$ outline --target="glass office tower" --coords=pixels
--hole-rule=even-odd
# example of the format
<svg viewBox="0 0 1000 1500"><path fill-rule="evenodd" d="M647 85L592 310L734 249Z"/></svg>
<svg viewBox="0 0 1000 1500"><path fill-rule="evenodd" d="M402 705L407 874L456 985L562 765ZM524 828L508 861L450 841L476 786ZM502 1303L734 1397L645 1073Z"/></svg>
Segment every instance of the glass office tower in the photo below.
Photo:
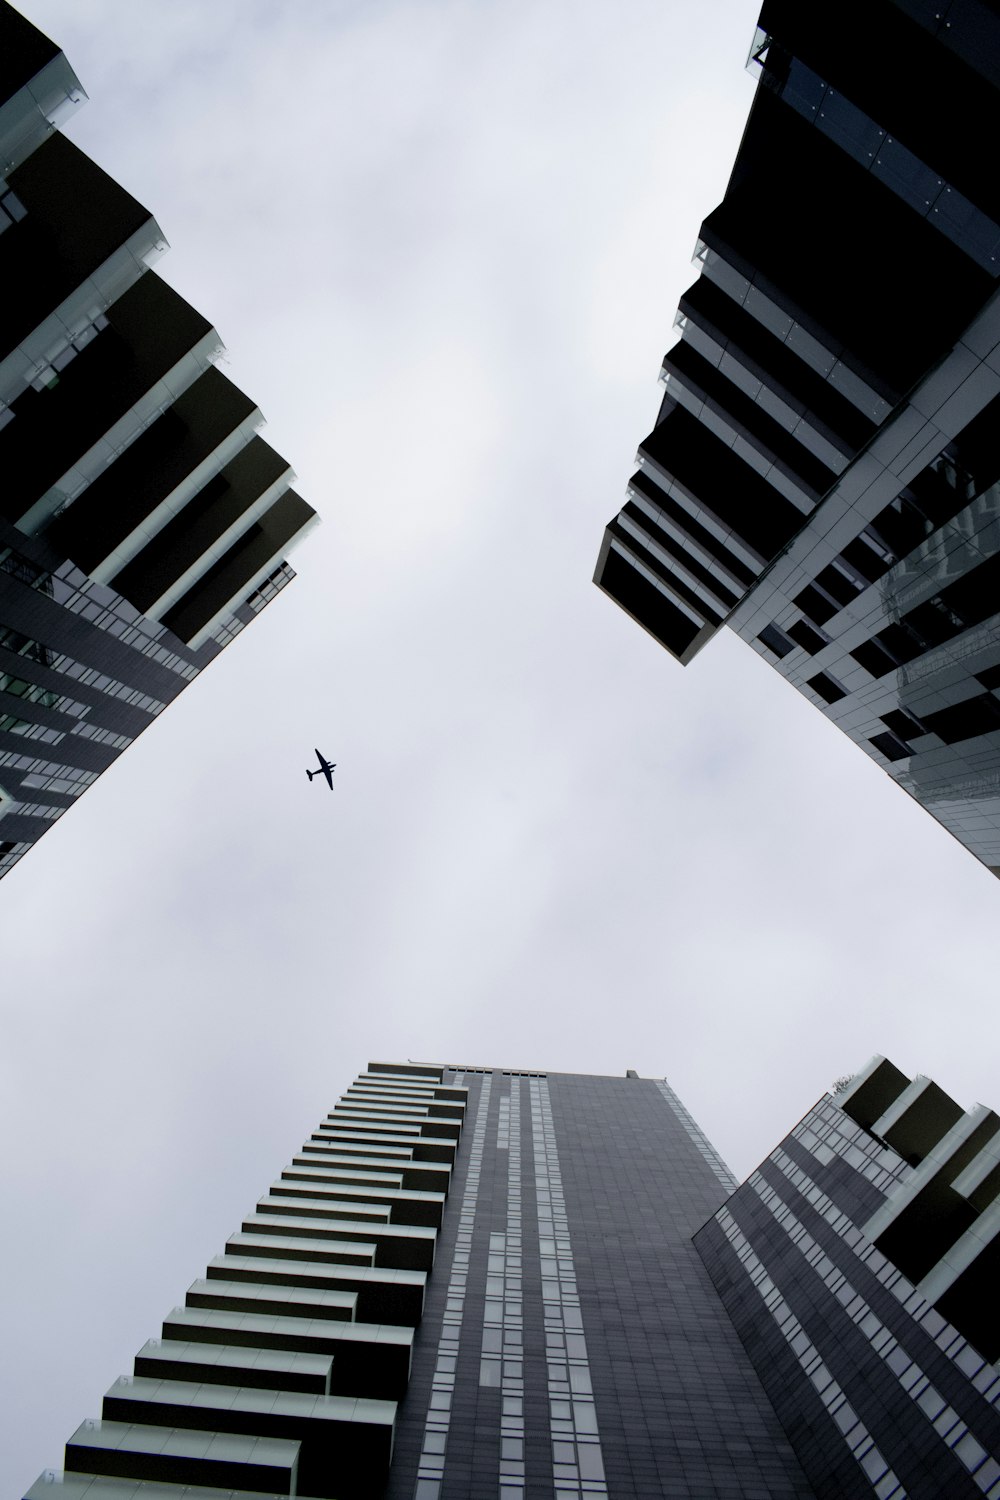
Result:
<svg viewBox="0 0 1000 1500"><path fill-rule="evenodd" d="M257 433L263 419L255 404L215 367L224 346L209 322L148 268L167 247L152 215L59 132L59 127L85 95L59 48L0 0L0 275L7 291L0 344L0 878L76 799L294 575L283 556L314 520L314 511L291 490L291 468Z"/></svg>
<svg viewBox="0 0 1000 1500"><path fill-rule="evenodd" d="M765 0L749 60L757 91L724 200L703 223L696 249L697 280L680 299L676 341L662 363L664 394L656 425L640 447L627 502L606 531L594 580L684 665L726 623L987 865L1000 875L1000 292L1000 191L982 140L991 139L1000 110L1000 14L977 0L816 0Z"/></svg>
<svg viewBox="0 0 1000 1500"><path fill-rule="evenodd" d="M64 1470L41 1476L27 1500L216 1500L220 1493L435 1500L560 1496L745 1500L1000 1496L1000 1342L988 1282L1000 1120L981 1108L965 1113L934 1086L876 1058L839 1097L825 1096L741 1188L665 1081L374 1062L343 1096L149 1343L67 1445Z"/></svg>

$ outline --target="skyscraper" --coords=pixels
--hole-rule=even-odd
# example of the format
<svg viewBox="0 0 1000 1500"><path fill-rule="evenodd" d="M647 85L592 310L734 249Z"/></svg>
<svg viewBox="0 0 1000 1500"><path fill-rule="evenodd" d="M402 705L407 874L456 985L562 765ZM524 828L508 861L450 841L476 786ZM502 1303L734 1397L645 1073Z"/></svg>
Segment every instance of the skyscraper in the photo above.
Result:
<svg viewBox="0 0 1000 1500"><path fill-rule="evenodd" d="M749 61L759 83L724 201L703 222L696 250L699 278L682 297L676 322L680 335L663 362L664 396L655 428L641 444L627 502L605 533L594 581L685 665L725 623L814 703L981 860L1000 874L1000 532L997 527L1000 477L1000 206L994 172L976 143L989 137L1000 111L1000 19L994 7L960 1L931 7L914 0L812 4L765 0Z"/></svg>
<svg viewBox="0 0 1000 1500"><path fill-rule="evenodd" d="M64 1473L43 1475L28 1499L125 1500L141 1491L163 1500L241 1493L448 1500L470 1497L738 1497L882 1497L1000 1496L1000 1349L980 1246L991 1238L1000 1120L979 1108L966 1114L925 1078L912 1082L879 1057L837 1097L825 1096L741 1188L665 1081L374 1062L351 1086L136 1359L134 1372L110 1386L100 1419L87 1420L68 1442Z"/></svg>
<svg viewBox="0 0 1000 1500"><path fill-rule="evenodd" d="M695 1243L816 1493L845 1500L1000 1496L1000 1353L995 1306L999 1119L982 1105L966 1112L925 1076L910 1080L883 1057L876 1057L835 1096L822 1098L695 1237Z"/></svg>
<svg viewBox="0 0 1000 1500"><path fill-rule="evenodd" d="M58 127L85 96L60 49L0 0L0 271L8 291L0 349L0 844L0 877L294 575L283 556L314 519L314 511L289 487L294 476L286 462L259 437L260 410L214 366L223 344L209 322L148 268L166 247L160 228L146 209L61 134Z"/></svg>

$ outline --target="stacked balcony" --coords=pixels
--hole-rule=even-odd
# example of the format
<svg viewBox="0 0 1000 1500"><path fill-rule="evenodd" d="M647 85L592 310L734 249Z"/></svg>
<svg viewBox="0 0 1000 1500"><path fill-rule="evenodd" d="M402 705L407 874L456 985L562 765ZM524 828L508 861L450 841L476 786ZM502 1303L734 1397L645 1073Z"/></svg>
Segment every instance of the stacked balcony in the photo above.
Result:
<svg viewBox="0 0 1000 1500"><path fill-rule="evenodd" d="M213 325L150 269L167 247L153 214L59 131L62 121L86 96L60 49L5 2L0 0L0 279L9 290L0 335L0 684L0 878L152 720L148 705L166 706L295 576L285 557L316 520L312 509L291 487L295 477L286 461L258 435L264 420L257 406L216 367L224 347ZM45 693L76 698L84 724L53 717ZM89 674L82 697L65 682ZM36 755L38 742L59 752Z"/></svg>
<svg viewBox="0 0 1000 1500"><path fill-rule="evenodd" d="M1000 1267L1000 1116L982 1104L965 1111L931 1080L920 1075L912 1081L883 1056L874 1057L836 1102L851 1119L903 1156L916 1170L895 1190L862 1228L876 1246L989 1362L1000 1358L1000 1320L995 1293Z"/></svg>
<svg viewBox="0 0 1000 1500"><path fill-rule="evenodd" d="M293 474L256 434L261 414L213 365L223 346L211 324L147 269L167 246L159 226L147 210L58 131L60 120L84 97L79 82L55 45L0 0L0 47L7 67L0 83L0 264L7 284L19 287L0 339L0 458L7 478L0 515L30 537L43 537L99 584L109 585L135 608L197 650L272 571L314 515L290 487Z"/></svg>
<svg viewBox="0 0 1000 1500"><path fill-rule="evenodd" d="M43 1475L25 1500L124 1500L190 1500L257 1495L357 1500L379 1494L388 1477L397 1406L408 1386L414 1332L420 1321L465 1112L466 1090L442 1084L442 1069L374 1064L345 1093L197 1281L135 1358L133 1373L118 1379L105 1395L101 1418L85 1421L67 1443L64 1472Z"/></svg>

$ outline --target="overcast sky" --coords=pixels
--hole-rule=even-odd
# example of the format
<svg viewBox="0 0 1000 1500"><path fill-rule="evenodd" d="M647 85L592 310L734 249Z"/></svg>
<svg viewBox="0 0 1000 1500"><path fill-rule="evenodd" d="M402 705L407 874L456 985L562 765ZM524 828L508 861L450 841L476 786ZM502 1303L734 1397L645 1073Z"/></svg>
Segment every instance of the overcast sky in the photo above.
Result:
<svg viewBox="0 0 1000 1500"><path fill-rule="evenodd" d="M4 1141L3 1329L10 1373L0 1493L13 1495L62 1458L63 1444L175 1303L350 1079L371 1056L667 1077L738 1174L746 1175L834 1078L883 1050L906 1070L930 1072L964 1104L997 1103L997 882L819 713L728 632L684 670L590 583L604 525L621 505L635 451L658 409L657 375L701 220L721 197L754 87L743 66L757 16L753 3L664 0L210 0L21 0L21 8L63 47L91 97L67 132L153 211L173 248L157 269L215 323L228 347L227 373L254 397L324 523L292 558L300 576L2 882ZM303 775L315 745L338 763L334 793Z"/></svg>

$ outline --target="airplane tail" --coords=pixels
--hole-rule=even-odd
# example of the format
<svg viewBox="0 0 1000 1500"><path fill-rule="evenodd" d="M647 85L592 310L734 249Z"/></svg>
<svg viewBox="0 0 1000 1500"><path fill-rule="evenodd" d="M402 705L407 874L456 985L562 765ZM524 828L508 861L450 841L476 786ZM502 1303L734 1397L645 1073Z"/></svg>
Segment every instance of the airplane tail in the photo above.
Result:
<svg viewBox="0 0 1000 1500"><path fill-rule="evenodd" d="M307 769L307 776L311 783L311 781L316 773L312 771Z"/></svg>

